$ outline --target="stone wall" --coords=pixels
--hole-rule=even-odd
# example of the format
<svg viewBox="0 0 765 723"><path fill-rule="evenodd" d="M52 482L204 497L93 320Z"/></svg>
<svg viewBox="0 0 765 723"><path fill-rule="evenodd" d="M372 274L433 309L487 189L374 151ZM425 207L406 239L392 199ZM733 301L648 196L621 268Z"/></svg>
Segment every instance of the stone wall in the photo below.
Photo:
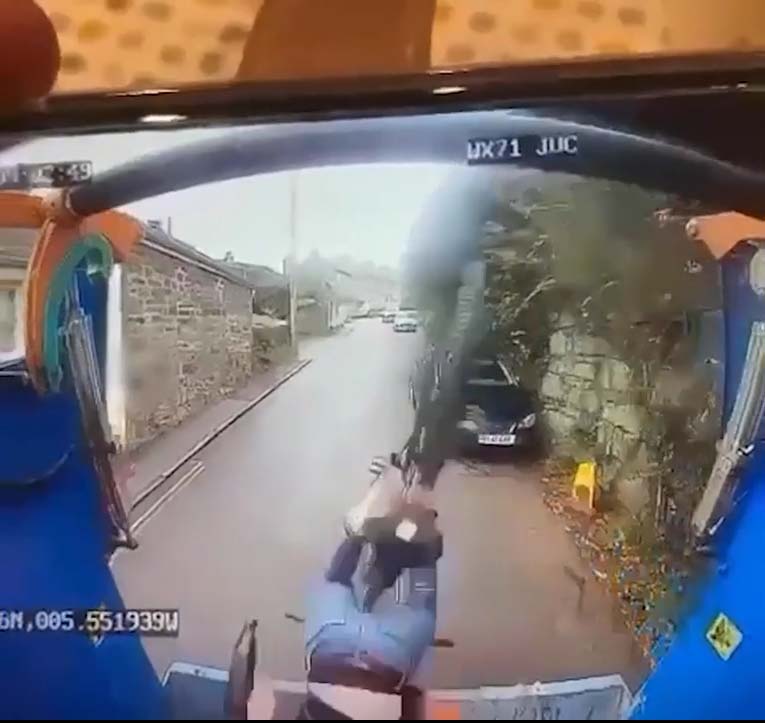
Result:
<svg viewBox="0 0 765 723"><path fill-rule="evenodd" d="M714 455L714 444L721 432L721 381L718 375L709 372L704 353L717 332L715 324L709 323L702 333L688 338L684 357L675 359L673 364L659 364L630 355L605 339L579 329L571 318L563 316L549 340L549 362L539 390L542 412L553 448L558 455L572 457L578 461L594 458L602 471L601 486L607 492L614 492L619 501L633 513L637 513L649 502L656 483L666 477L673 486L687 481L697 490ZM682 469L690 458L696 460L695 470Z"/></svg>
<svg viewBox="0 0 765 723"><path fill-rule="evenodd" d="M649 528L651 534L659 532L678 550L686 543L690 517L713 464L716 441L720 438L725 359L720 266L705 247L687 236L683 219L661 211L675 206L675 199L630 185L560 174L532 175L520 183L515 175L498 170L493 182L497 200L481 239L487 269L484 299L491 320L489 343L528 389L536 393L555 468L568 470L573 461L596 460L600 472L601 510L629 508L627 529Z"/></svg>
<svg viewBox="0 0 765 723"><path fill-rule="evenodd" d="M625 460L646 454L641 438L645 422L646 409L638 400L636 389L639 383L632 368L625 363L604 339L577 331L572 327L556 330L550 339L550 354L548 370L542 381L540 393L546 423L558 451L577 457L597 450L606 456Z"/></svg>
<svg viewBox="0 0 765 723"><path fill-rule="evenodd" d="M253 338L253 371L265 371L274 366L285 363L294 358L296 352L292 347L288 323L261 315L254 315L252 332Z"/></svg>
<svg viewBox="0 0 765 723"><path fill-rule="evenodd" d="M298 334L303 335L324 335L329 334L330 330L329 317L329 309L324 303L318 302L312 303L300 303L296 313L296 326Z"/></svg>
<svg viewBox="0 0 765 723"><path fill-rule="evenodd" d="M125 267L123 277L123 325L126 387L126 445L132 447L153 438L158 432L178 424L189 415L211 402L224 397L249 380L253 372L253 338L250 288L195 265L143 246Z"/></svg>

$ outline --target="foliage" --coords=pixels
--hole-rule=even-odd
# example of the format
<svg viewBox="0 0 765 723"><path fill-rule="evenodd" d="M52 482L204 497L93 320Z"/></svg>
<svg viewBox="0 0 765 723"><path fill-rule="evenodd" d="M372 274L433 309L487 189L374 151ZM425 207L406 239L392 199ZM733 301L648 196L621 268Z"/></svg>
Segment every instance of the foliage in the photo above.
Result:
<svg viewBox="0 0 765 723"><path fill-rule="evenodd" d="M513 195L511 183L504 185L505 201L482 241L488 261L486 300L492 322L491 343L525 383L536 389L548 368L550 335L565 319L579 332L604 340L615 355L634 370L630 401L646 409L646 423L641 435L646 449L639 459L619 459L609 475L643 474L650 491L652 523L672 531L673 547L678 546L715 454L708 431L699 438L693 421L710 416L717 403L713 381L690 371L695 340L688 330L688 318L721 305L716 265L705 249L688 241L681 223L663 224L657 211L673 204L673 199L625 184L558 176L544 176L537 185ZM666 369L683 369L694 381L685 397L665 406L656 402L654 386ZM602 459L604 451L597 446L596 424L573 429L569 441L589 450L589 454ZM663 491L661 515L654 507L659 485ZM635 469L650 459L652 469Z"/></svg>
<svg viewBox="0 0 765 723"><path fill-rule="evenodd" d="M694 320L721 307L718 265L705 248L687 239L682 222L666 222L657 211L676 204L674 199L624 184L551 174L522 177L497 175L494 184L495 201L475 234L474 244L487 263L484 304L488 319L484 352L498 354L529 389L538 389L550 366L551 335L565 323L580 334L600 340L618 365L631 368L629 387L619 403L641 408L645 420L633 448L609 452L615 462L608 473L615 479L637 479L650 500L639 513L613 514L619 507L612 498L609 519L616 523L616 532L604 544L603 554L595 560L594 576L607 577L604 564L613 559L613 585L636 632L647 645L656 644L675 615L665 609L655 617L648 613L675 595L682 572L689 520L715 456L714 440L719 431L719 391L713 372L699 372ZM445 335L457 312L456 278L438 285L416 284L421 308L426 310L432 340ZM589 458L606 459L598 427L604 401L599 397L597 415L575 427L569 436ZM563 490L554 507L564 508L570 496L570 460L547 460L567 467L561 475ZM661 401L656 388L662 380L669 381L670 397ZM685 387L672 382L685 376Z"/></svg>

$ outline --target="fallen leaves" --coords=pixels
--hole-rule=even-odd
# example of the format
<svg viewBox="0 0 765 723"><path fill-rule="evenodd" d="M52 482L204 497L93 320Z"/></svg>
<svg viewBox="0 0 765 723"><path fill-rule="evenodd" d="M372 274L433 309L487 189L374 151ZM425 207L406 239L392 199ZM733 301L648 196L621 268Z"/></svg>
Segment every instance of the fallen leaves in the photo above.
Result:
<svg viewBox="0 0 765 723"><path fill-rule="evenodd" d="M570 536L592 577L607 588L614 602L615 610L633 636L646 659L653 665L665 650L675 630L675 624L669 615L669 606L662 603L682 592L684 576L670 561L667 556L628 540L625 532L631 521L613 513L609 515L587 509L571 497L570 489L573 472L570 466L551 463L542 478L544 503L557 516L563 519L565 532Z"/></svg>

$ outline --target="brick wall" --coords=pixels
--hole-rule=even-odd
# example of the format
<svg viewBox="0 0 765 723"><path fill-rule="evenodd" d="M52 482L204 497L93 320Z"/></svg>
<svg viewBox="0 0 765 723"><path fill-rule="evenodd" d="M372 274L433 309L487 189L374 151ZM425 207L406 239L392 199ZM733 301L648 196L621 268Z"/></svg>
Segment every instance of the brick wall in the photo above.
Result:
<svg viewBox="0 0 765 723"><path fill-rule="evenodd" d="M226 396L249 380L253 372L253 339L250 289L199 267L146 247L141 247L125 268L123 278L123 323L126 387L126 444L132 447L148 440L164 429L174 426L209 403Z"/></svg>

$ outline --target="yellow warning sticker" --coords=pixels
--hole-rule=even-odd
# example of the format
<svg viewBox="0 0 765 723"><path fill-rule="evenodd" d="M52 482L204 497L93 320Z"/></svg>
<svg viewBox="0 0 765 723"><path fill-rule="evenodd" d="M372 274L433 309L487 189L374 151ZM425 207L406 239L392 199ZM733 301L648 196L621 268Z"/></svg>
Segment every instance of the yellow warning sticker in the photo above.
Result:
<svg viewBox="0 0 765 723"><path fill-rule="evenodd" d="M743 640L743 635L733 622L723 613L720 613L706 632L706 638L721 658L727 662Z"/></svg>

